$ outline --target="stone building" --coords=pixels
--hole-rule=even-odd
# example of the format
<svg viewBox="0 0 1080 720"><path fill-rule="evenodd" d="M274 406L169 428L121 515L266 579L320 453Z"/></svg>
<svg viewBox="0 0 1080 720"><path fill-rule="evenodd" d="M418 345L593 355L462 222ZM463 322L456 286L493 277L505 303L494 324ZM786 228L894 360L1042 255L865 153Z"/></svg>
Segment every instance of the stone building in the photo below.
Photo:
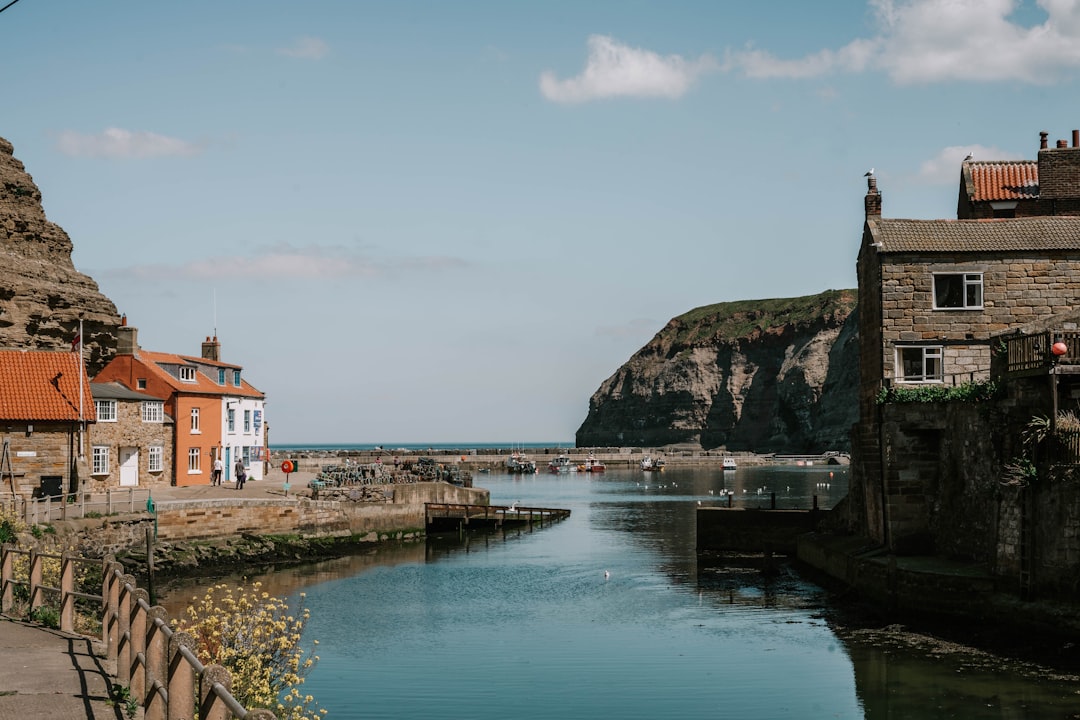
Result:
<svg viewBox="0 0 1080 720"><path fill-rule="evenodd" d="M131 390L116 382L90 384L98 422L91 429L89 435L90 485L95 490L124 487L172 485L174 476L173 450L174 420L164 412L164 399Z"/></svg>
<svg viewBox="0 0 1080 720"><path fill-rule="evenodd" d="M49 351L0 351L0 493L22 496L51 496L82 490L90 476L87 460L86 427L97 420L89 383L78 353Z"/></svg>
<svg viewBox="0 0 1080 720"><path fill-rule="evenodd" d="M1024 451L1023 432L1034 416L1050 410L1047 378L1023 382L994 368L1017 338L1041 327L1041 364L1054 337L1046 331L1064 314L1080 311L1080 141L1047 149L1044 137L1038 160L991 186L993 162L963 162L958 219L924 220L882 218L882 198L872 175L864 201L866 213L858 259L860 360L859 421L853 431L851 491L844 505L850 527L897 554L932 554L979 563L1027 590L1059 591L1080 566L1080 550L1062 539L1080 532L1080 522L1072 519L1079 498L1062 486L1018 487L1014 470ZM959 386L968 389L950 398L927 402L902 402L902 391L930 391ZM1025 541L1035 509L1041 512L1037 543ZM1041 578L1033 582L1032 568L1042 568ZM1016 193L1014 205L1001 188Z"/></svg>

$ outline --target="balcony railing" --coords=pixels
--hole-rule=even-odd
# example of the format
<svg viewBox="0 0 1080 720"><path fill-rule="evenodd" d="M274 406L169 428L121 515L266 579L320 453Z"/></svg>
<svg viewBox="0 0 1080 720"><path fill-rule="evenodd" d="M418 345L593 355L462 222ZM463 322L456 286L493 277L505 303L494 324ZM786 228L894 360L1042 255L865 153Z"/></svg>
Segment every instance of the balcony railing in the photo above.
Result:
<svg viewBox="0 0 1080 720"><path fill-rule="evenodd" d="M1006 371L1010 373L1048 368L1057 365L1080 365L1080 331L1049 331L1027 335L1020 335L1004 338L1006 357ZM1066 352L1060 356L1053 354L1052 347L1057 342L1065 343Z"/></svg>

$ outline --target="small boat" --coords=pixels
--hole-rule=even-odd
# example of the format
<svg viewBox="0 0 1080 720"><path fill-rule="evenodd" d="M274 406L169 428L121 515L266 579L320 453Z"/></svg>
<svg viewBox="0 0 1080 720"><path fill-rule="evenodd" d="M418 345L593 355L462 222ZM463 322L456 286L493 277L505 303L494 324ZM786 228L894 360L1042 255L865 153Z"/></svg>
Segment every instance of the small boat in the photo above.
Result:
<svg viewBox="0 0 1080 720"><path fill-rule="evenodd" d="M735 470L737 466L734 457L729 456L725 456L722 461L722 470Z"/></svg>
<svg viewBox="0 0 1080 720"><path fill-rule="evenodd" d="M550 461L548 468L551 473L570 473L574 468L569 456L565 454L560 454Z"/></svg>
<svg viewBox="0 0 1080 720"><path fill-rule="evenodd" d="M605 472L606 468L603 462L597 459L593 455L589 455L583 464L579 466L579 470L586 472L601 473Z"/></svg>
<svg viewBox="0 0 1080 720"><path fill-rule="evenodd" d="M532 474L536 473L536 466L535 462L529 459L522 453L513 452L506 462L506 472L513 474Z"/></svg>
<svg viewBox="0 0 1080 720"><path fill-rule="evenodd" d="M649 456L645 456L640 463L641 470L646 471L662 471L664 468L664 460L661 458L653 458Z"/></svg>

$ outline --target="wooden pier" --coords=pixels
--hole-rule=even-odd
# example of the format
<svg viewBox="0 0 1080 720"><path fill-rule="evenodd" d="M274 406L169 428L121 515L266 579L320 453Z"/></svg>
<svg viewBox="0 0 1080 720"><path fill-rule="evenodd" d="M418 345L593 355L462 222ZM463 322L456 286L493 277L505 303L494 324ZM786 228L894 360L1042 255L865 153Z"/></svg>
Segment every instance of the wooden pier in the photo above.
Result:
<svg viewBox="0 0 1080 720"><path fill-rule="evenodd" d="M474 529L490 529L550 524L570 516L570 510L565 509L512 506L456 504L452 503L425 503L425 525L427 533L453 532L458 533Z"/></svg>

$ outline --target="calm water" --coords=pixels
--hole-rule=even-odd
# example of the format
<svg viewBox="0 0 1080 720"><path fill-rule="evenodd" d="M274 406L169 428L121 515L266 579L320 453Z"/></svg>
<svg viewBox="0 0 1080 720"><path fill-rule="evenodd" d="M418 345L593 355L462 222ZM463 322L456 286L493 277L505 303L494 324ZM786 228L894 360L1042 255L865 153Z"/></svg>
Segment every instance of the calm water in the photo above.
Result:
<svg viewBox="0 0 1080 720"><path fill-rule="evenodd" d="M720 504L721 491L732 491L735 505L764 505L775 490L779 507L810 507L816 493L827 508L846 493L846 473L835 468L742 469L730 472L670 468L660 475L623 470L600 475L477 476L478 484L491 489L493 503L571 508L570 519L542 529L473 537L462 543L449 539L275 573L265 579L275 594L305 590L312 615L307 637L320 640L321 661L306 686L334 718L560 718L1002 718L1023 719L1071 717L1080 712L1079 685L988 669L979 663L839 636L821 617L826 598L820 589L790 573L767 581L751 569L698 570L694 553L694 514L699 502Z"/></svg>

